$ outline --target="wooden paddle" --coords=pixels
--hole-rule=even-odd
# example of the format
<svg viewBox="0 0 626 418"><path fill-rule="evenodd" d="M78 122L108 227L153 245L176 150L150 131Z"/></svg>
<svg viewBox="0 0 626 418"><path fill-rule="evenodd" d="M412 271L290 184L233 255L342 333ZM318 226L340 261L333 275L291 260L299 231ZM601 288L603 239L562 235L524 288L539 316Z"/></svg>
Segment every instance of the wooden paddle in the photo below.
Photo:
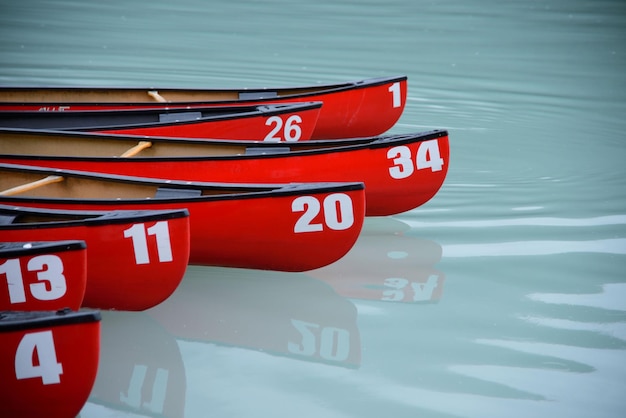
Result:
<svg viewBox="0 0 626 418"><path fill-rule="evenodd" d="M166 99L161 96L156 90L150 90L152 91L148 91L147 94L158 102L166 102Z"/></svg>
<svg viewBox="0 0 626 418"><path fill-rule="evenodd" d="M152 142L148 141L140 141L138 144L124 152L120 157L125 158L131 157L137 154L143 150L152 146Z"/></svg>
<svg viewBox="0 0 626 418"><path fill-rule="evenodd" d="M5 190L0 192L0 195L5 196L10 196L18 194L49 184L60 182L64 180L64 177L56 175L51 175L42 179L25 184L11 188Z"/></svg>
<svg viewBox="0 0 626 418"><path fill-rule="evenodd" d="M0 192L0 196L10 196L22 193L47 185L63 181L65 177L57 175L50 175L45 178L21 185L10 188ZM126 158L134 156L143 150L152 146L152 142L148 141L141 141L136 145L129 149L121 155L122 158Z"/></svg>

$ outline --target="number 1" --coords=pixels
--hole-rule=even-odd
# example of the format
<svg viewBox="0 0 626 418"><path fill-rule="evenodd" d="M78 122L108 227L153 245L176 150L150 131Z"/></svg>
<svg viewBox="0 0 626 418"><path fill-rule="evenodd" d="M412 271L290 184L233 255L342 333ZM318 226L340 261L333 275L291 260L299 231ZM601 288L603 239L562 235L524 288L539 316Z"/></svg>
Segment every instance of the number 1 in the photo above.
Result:
<svg viewBox="0 0 626 418"><path fill-rule="evenodd" d="M401 106L401 91L400 84L401 83L397 82L391 85L388 89L388 91L392 93L392 103L393 108L397 108Z"/></svg>

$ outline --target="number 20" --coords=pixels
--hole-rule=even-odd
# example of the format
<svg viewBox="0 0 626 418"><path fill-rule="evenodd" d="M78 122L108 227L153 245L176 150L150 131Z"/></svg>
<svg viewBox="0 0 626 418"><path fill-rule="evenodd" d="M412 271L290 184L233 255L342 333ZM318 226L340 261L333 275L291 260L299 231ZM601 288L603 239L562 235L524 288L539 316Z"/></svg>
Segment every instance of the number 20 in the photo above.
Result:
<svg viewBox="0 0 626 418"><path fill-rule="evenodd" d="M387 158L393 160L394 166L389 168L389 174L395 179L401 179L406 178L413 174L414 168L421 169L430 168L433 172L442 170L444 162L440 155L438 140L432 140L421 142L417 150L415 164L413 161L411 150L408 146L397 146L388 150L387 154Z"/></svg>
<svg viewBox="0 0 626 418"><path fill-rule="evenodd" d="M333 230L345 230L351 227L354 223L354 217L352 201L348 195L340 193L327 195L323 202L323 208L318 199L312 196L302 196L295 199L292 203L292 211L297 212L304 212L295 224L294 229L295 233L322 231L324 227L322 223L313 223L313 219L323 210L323 214L326 226Z"/></svg>

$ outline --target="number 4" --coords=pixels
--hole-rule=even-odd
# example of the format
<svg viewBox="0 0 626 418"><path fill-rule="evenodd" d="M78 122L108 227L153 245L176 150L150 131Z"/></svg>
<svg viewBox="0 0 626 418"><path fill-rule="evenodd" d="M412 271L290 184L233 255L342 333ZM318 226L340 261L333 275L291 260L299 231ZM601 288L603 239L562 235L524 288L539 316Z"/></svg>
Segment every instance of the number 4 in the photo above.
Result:
<svg viewBox="0 0 626 418"><path fill-rule="evenodd" d="M40 377L44 385L60 383L60 376L63 372L62 364L57 361L55 347L52 332L52 330L25 334L17 347L15 358L15 372L17 380ZM38 358L38 365L34 364L33 358Z"/></svg>

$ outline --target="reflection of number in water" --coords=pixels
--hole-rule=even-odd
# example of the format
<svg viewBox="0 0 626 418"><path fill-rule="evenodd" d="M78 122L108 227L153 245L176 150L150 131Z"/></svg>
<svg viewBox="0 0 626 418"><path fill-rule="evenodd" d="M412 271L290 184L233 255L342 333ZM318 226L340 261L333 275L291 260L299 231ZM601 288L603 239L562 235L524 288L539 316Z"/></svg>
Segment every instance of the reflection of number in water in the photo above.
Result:
<svg viewBox="0 0 626 418"><path fill-rule="evenodd" d="M343 361L348 358L350 350L350 335L348 330L334 327L320 327L318 324L292 319L291 323L300 334L301 338L300 342L288 342L288 351L291 353L306 356L313 356L317 354L325 360L334 361Z"/></svg>
<svg viewBox="0 0 626 418"><path fill-rule="evenodd" d="M37 277L38 283L33 283L28 286L31 295L38 300L53 300L58 299L65 295L67 288L65 277L63 274L64 267L61 258L55 255L39 255L30 259L27 264L27 270L33 272L37 272ZM10 303L21 303L26 302L26 293L19 259L9 259L0 265L0 275L4 274L7 282Z"/></svg>
<svg viewBox="0 0 626 418"><path fill-rule="evenodd" d="M409 283L408 279L400 278L388 278L384 280L384 285L391 289L383 291L383 296L380 300L387 301L401 301L405 299L405 293L404 291ZM435 290L438 284L438 276L434 275L430 275L425 283L410 282L410 288L413 292L413 301L417 302L422 301L427 301L432 299L434 290Z"/></svg>
<svg viewBox="0 0 626 418"><path fill-rule="evenodd" d="M167 370L161 368L157 368L152 388L151 400L142 402L142 394L148 369L147 365L141 365L135 364L133 370L126 395L120 391L120 401L125 404L138 409L145 409L154 413L163 413L164 406L166 395L168 379L169 374Z"/></svg>

